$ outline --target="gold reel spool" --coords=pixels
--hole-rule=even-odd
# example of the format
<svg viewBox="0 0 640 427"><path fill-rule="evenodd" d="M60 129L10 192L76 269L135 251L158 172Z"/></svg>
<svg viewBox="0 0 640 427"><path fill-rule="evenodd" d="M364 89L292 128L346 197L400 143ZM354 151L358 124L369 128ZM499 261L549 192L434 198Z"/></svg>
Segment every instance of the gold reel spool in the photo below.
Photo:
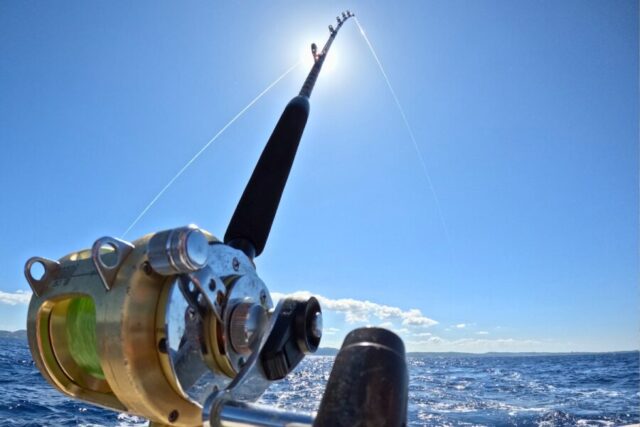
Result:
<svg viewBox="0 0 640 427"><path fill-rule="evenodd" d="M221 244L212 236L192 225L145 236L131 244L114 238L99 239L90 251L76 252L56 261L39 258L31 258L24 268L34 293L29 306L27 327L30 348L36 364L47 380L65 394L108 408L145 417L156 423L183 426L202 425L202 399L213 390L226 387L241 367L243 359L233 348L227 327L234 306L240 303L260 304L266 313L272 306L268 290L257 276L253 264L242 252ZM41 263L45 269L44 277L37 279L30 274L34 263Z"/></svg>

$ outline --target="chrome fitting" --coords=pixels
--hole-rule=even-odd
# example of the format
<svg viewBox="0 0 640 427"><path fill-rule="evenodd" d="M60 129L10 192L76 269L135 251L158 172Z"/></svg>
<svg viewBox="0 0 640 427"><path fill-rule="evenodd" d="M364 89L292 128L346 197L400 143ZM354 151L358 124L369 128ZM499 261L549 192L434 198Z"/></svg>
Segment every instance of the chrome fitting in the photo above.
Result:
<svg viewBox="0 0 640 427"><path fill-rule="evenodd" d="M260 333L264 328L267 321L267 314L265 310L261 305L247 302L243 302L236 305L231 314L229 325L229 337L232 346L237 353L245 355L251 353L252 347L256 338L261 335Z"/></svg>
<svg viewBox="0 0 640 427"><path fill-rule="evenodd" d="M208 239L202 230L193 224L188 226L164 231L157 233L150 239L148 247L148 261L154 271L162 275L168 275L188 273L193 272L202 268L206 265L208 254Z"/></svg>

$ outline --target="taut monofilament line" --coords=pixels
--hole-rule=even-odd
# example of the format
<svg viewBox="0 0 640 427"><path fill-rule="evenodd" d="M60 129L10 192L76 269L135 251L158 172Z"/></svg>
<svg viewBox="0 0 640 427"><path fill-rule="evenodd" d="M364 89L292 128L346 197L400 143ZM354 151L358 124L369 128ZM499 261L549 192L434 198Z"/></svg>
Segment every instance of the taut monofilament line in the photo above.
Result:
<svg viewBox="0 0 640 427"><path fill-rule="evenodd" d="M216 133L189 161L184 164L181 168L154 197L145 207L128 227L122 235L123 239L129 233L155 204L174 183L227 129L242 116L258 101L284 78L301 64L298 62L286 70L286 71L270 84L251 101Z"/></svg>
<svg viewBox="0 0 640 427"><path fill-rule="evenodd" d="M359 30L383 77L402 119L410 138L423 172L426 182L433 197L436 209L453 257L453 247L450 236L448 227L444 217L440 202L429 172L423 155L417 143L415 135L397 95L385 70L377 54L358 19L354 17Z"/></svg>

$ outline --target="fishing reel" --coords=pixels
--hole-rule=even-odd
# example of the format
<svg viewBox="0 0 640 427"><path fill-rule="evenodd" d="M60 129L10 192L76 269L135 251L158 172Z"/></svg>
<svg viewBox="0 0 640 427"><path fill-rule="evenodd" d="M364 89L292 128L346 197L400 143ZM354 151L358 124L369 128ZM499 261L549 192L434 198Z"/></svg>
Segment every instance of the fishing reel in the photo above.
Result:
<svg viewBox="0 0 640 427"><path fill-rule="evenodd" d="M268 289L257 274L254 260L264 249L309 113L309 98L331 44L344 23L354 15L348 12L342 14L320 54L314 49L314 64L299 94L288 103L266 145L233 214L222 241L194 224L150 234L132 242L110 237L100 238L87 250L72 253L56 261L40 257L28 259L24 273L34 293L28 309L27 329L29 344L36 366L53 386L69 396L118 411L146 417L152 425L195 426L223 425L228 426L342 426L361 425L400 426L406 424L408 378L403 341L390 331L377 328L360 328L348 334L335 360L317 415L288 413L254 404L273 381L282 379L294 369L306 355L317 351L322 335L322 312L317 299L282 298L275 306ZM45 272L41 275L35 274L38 266Z"/></svg>
<svg viewBox="0 0 640 427"><path fill-rule="evenodd" d="M107 237L98 239L90 250L73 253L57 261L36 257L26 263L25 272L34 292L28 315L28 336L35 362L46 378L60 390L73 397L113 409L143 416L157 423L184 426L201 425L204 401L215 393L226 399L252 402L258 399L272 381L284 378L305 356L318 348L322 332L322 315L318 300L285 298L274 307L268 288L258 276L252 260L242 251L224 244L202 229L192 225L145 236L133 242ZM41 264L46 272L39 279L30 274L35 264Z"/></svg>

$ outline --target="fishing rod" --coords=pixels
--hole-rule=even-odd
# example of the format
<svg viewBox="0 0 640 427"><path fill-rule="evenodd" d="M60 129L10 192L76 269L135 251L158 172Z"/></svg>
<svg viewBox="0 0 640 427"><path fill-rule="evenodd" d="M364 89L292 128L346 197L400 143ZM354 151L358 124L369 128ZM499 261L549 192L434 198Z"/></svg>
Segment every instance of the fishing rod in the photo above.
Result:
<svg viewBox="0 0 640 427"><path fill-rule="evenodd" d="M288 103L262 153L232 217L224 237L225 243L244 252L250 259L260 255L264 248L302 136L310 111L309 99L330 48L340 29L348 19L355 15L348 11L336 17L337 27L329 26L330 35L321 52L317 52L317 45L312 42L311 49L314 63L298 95Z"/></svg>
<svg viewBox="0 0 640 427"><path fill-rule="evenodd" d="M28 311L27 326L29 346L36 365L48 382L68 396L110 409L147 418L152 426L332 426L377 425L401 426L406 424L408 377L404 345L396 334L380 328L362 328L349 332L336 358L316 415L281 411L255 403L272 382L286 378L306 356L318 350L322 336L322 310L316 298L285 297L274 306L269 290L257 273L253 259L262 254L309 115L309 99L330 47L342 26L353 14L347 10L337 17L337 27L329 26L330 36L321 52L312 44L313 65L298 95L287 104L259 159L221 241L202 228L190 225L149 234L131 242L112 237L97 239L90 249L74 252L57 260L33 256L25 263L25 275L33 291ZM42 276L35 276L36 264L44 269Z"/></svg>

